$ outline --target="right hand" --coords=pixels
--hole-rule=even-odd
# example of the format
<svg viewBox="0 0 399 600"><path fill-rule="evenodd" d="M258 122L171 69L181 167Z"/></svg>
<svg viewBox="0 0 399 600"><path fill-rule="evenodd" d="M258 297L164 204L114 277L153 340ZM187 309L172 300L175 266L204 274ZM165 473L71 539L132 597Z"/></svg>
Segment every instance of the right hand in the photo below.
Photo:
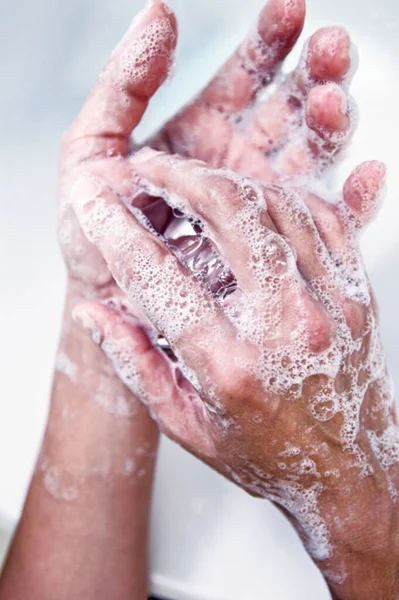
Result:
<svg viewBox="0 0 399 600"><path fill-rule="evenodd" d="M224 302L218 301L189 273L151 231L145 228L112 191L83 179L75 189L74 206L86 236L99 248L116 280L132 302L136 302L171 345L179 361L180 373L159 350L149 347L136 328L101 306L89 304L74 314L90 330L126 384L149 408L163 432L249 493L275 501L289 517L338 598L354 600L396 598L399 590L398 568L399 556L397 495L399 490L399 432L392 392L386 372L379 334L377 310L358 249L358 232L373 215L385 178L385 167L376 161L360 165L346 182L340 203L333 205L306 190L289 189L237 177L235 173L210 168L204 163L145 149L129 161L143 185L148 185L173 206L198 220L231 267L240 288ZM384 581L372 572L385 573Z"/></svg>

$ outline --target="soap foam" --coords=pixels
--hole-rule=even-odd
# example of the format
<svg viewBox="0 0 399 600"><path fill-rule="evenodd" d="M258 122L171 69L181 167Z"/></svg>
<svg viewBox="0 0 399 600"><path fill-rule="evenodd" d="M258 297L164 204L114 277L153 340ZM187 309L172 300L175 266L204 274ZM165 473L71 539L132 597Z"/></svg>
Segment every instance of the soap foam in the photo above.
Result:
<svg viewBox="0 0 399 600"><path fill-rule="evenodd" d="M68 377L72 381L75 383L78 371L78 367L69 357L65 352L59 351L56 359L55 370L58 372L62 373Z"/></svg>

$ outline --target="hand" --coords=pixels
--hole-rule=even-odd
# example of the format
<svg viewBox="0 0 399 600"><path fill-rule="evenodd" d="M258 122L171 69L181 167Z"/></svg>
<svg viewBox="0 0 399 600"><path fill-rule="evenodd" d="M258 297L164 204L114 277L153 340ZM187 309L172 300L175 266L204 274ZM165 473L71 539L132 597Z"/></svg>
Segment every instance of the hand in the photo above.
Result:
<svg viewBox="0 0 399 600"><path fill-rule="evenodd" d="M205 234L215 242L237 278L239 290L224 302L216 301L153 234L145 228L109 187L89 173L74 188L74 207L86 236L99 248L120 288L137 303L172 346L182 373L158 350L153 347L139 329L105 307L91 302L74 313L100 344L127 386L150 407L162 431L248 492L276 502L290 518L338 598L359 599L395 598L398 592L397 507L399 440L393 399L379 339L377 311L358 250L358 232L373 216L385 177L385 167L373 161L359 166L347 181L341 198L332 204L306 190L283 188L242 178L225 170L215 170L198 161L191 161L146 149L129 160L142 186L165 198L172 206L201 221Z"/></svg>
<svg viewBox="0 0 399 600"><path fill-rule="evenodd" d="M260 14L257 26L215 77L199 96L166 125L148 145L168 152L203 160L214 167L227 167L238 173L268 181L279 181L304 176L318 176L333 160L348 141L356 119L353 101L348 95L349 84L355 71L355 52L347 33L341 27L327 27L316 32L305 46L297 68L286 78L279 77L280 68L301 33L305 15L305 0L270 0ZM273 94L267 89L274 81L276 90Z"/></svg>
<svg viewBox="0 0 399 600"><path fill-rule="evenodd" d="M347 95L352 63L350 38L341 28L327 28L316 32L305 49L298 68L277 87L277 92L264 102L256 102L264 88L270 83L301 32L305 14L305 0L271 0L260 15L256 33L252 33L197 99L167 124L151 143L156 147L205 160L215 166L226 166L244 174L258 176L267 181L307 174L316 175L330 163L349 138L353 108ZM70 278L80 295L101 298L121 295L102 258L82 233L70 206L70 189L79 176L80 167L88 164L121 195L126 196L134 191L130 164L124 159L130 150L130 134L140 120L150 99L166 77L172 60L177 35L175 18L161 0L157 0L148 11L144 12L114 53L82 111L63 139L60 166L60 196L59 236ZM157 45L151 47L150 61L143 70L150 32L158 31Z"/></svg>

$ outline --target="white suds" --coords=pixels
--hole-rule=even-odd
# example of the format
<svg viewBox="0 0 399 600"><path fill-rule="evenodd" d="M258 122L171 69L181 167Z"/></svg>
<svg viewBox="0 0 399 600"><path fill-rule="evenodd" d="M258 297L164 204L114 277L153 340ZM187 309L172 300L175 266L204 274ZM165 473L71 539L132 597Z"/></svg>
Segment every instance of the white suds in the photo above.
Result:
<svg viewBox="0 0 399 600"><path fill-rule="evenodd" d="M44 469L43 482L45 488L55 499L68 501L69 502L75 500L78 496L78 491L75 485L69 482L70 477L65 473L56 469L55 467L49 467Z"/></svg>
<svg viewBox="0 0 399 600"><path fill-rule="evenodd" d="M59 350L56 360L55 369L59 372L64 374L72 380L72 381L76 381L77 374L78 372L78 368L76 364L71 360L65 352Z"/></svg>
<svg viewBox="0 0 399 600"><path fill-rule="evenodd" d="M136 464L134 460L134 459L129 458L131 459L126 459L125 464L125 473L127 476L130 475L134 474L136 471Z"/></svg>
<svg viewBox="0 0 399 600"><path fill-rule="evenodd" d="M95 402L108 413L120 417L131 418L135 415L137 408L137 400L126 389L126 393L114 393L114 386L109 384L109 378L107 377L100 376L100 378L97 390L94 395Z"/></svg>

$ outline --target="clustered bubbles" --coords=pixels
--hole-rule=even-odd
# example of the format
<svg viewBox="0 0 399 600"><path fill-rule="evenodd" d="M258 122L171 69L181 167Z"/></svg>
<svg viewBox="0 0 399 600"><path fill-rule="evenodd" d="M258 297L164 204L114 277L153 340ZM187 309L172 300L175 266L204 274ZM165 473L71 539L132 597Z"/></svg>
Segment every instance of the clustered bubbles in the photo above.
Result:
<svg viewBox="0 0 399 600"><path fill-rule="evenodd" d="M78 367L70 358L64 351L60 350L58 354L56 359L55 370L60 373L62 373L68 377L72 381L76 381L78 371Z"/></svg>
<svg viewBox="0 0 399 600"><path fill-rule="evenodd" d="M150 22L133 41L129 40L128 46L117 48L120 53L119 65L112 60L105 69L101 78L113 77L117 82L121 89L120 91L125 91L127 84L130 87L145 81L146 85L150 86L154 84L153 78L158 76L158 71L153 69L154 60L162 58L168 60L170 69L172 59L170 50L171 42L175 37L175 33L173 30L170 19L165 17L156 19ZM119 68L118 77L114 77L114 69Z"/></svg>

